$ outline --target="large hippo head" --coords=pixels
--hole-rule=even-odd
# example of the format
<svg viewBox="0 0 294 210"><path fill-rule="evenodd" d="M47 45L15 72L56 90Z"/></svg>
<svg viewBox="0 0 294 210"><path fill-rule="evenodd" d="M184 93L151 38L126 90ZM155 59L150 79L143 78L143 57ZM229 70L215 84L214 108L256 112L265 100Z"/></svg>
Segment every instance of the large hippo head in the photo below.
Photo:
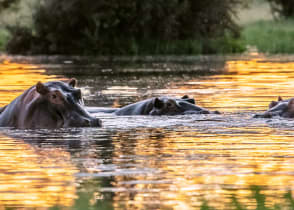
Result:
<svg viewBox="0 0 294 210"><path fill-rule="evenodd" d="M269 109L263 113L254 115L254 118L270 118L274 116L278 116L292 118L294 117L294 98L292 98L288 100L284 100L280 97L279 96L277 101L272 101L269 105Z"/></svg>
<svg viewBox="0 0 294 210"><path fill-rule="evenodd" d="M152 104L153 102L153 107L149 114L152 115L170 115L189 114L208 114L212 113L219 114L219 112L218 111L212 112L204 108L195 105L195 101L187 96L185 96L180 99L178 99L167 97L157 97L153 99Z"/></svg>
<svg viewBox="0 0 294 210"><path fill-rule="evenodd" d="M37 93L39 93L38 98L34 104L30 109L35 113L37 109L42 110L41 113L47 112L42 120L46 122L48 119L47 126L41 126L44 127L98 127L102 125L100 120L89 115L89 113L83 108L81 90L75 88L76 84L77 83L75 79L71 79L68 83L64 82L58 81L44 83L38 82L35 87ZM53 123L56 123L56 125L49 125ZM39 117L43 117L41 114Z"/></svg>

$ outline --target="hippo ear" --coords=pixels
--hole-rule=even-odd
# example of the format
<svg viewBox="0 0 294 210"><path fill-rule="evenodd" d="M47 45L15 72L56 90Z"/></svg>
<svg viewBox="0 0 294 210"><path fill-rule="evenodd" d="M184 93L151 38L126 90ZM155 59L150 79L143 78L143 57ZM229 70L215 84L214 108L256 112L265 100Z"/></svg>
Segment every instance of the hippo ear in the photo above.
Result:
<svg viewBox="0 0 294 210"><path fill-rule="evenodd" d="M195 100L193 98L189 98L189 96L188 95L184 95L181 99L183 99L187 102L192 103L190 104L195 104Z"/></svg>
<svg viewBox="0 0 294 210"><path fill-rule="evenodd" d="M39 94L44 95L48 93L49 91L48 87L46 87L43 83L39 82L36 84L36 90Z"/></svg>
<svg viewBox="0 0 294 210"><path fill-rule="evenodd" d="M190 97L188 95L184 95L181 99L188 99Z"/></svg>
<svg viewBox="0 0 294 210"><path fill-rule="evenodd" d="M154 107L159 109L163 107L164 106L164 102L158 98L155 98L154 101Z"/></svg>
<svg viewBox="0 0 294 210"><path fill-rule="evenodd" d="M273 101L269 104L269 108L271 108L277 105L279 103L277 101Z"/></svg>
<svg viewBox="0 0 294 210"><path fill-rule="evenodd" d="M280 95L278 98L278 101L283 101L282 97Z"/></svg>
<svg viewBox="0 0 294 210"><path fill-rule="evenodd" d="M73 87L75 87L77 84L77 80L74 78L73 78L69 80L68 84Z"/></svg>

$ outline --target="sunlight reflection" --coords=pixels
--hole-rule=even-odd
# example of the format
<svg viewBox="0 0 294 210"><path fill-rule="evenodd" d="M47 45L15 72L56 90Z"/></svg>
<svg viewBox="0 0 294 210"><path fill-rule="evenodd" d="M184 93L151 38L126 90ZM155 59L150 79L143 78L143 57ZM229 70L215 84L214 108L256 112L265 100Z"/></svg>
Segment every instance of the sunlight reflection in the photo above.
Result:
<svg viewBox="0 0 294 210"><path fill-rule="evenodd" d="M74 175L77 171L75 167L71 164L70 154L60 149L41 149L30 145L20 140L5 136L0 135L0 189L0 206L23 207L50 207L55 205L68 206L72 206L75 198L76 198L75 181Z"/></svg>
<svg viewBox="0 0 294 210"><path fill-rule="evenodd" d="M230 60L224 63L223 66L219 66L219 71L226 70L224 74L204 76L186 75L182 75L180 78L175 75L173 79L170 75L154 77L138 77L138 83L126 80L121 83L114 83L100 91L102 95L106 95L110 97L117 96L121 98L134 97L138 99L146 99L146 97L166 95L180 97L184 95L188 95L196 100L197 104L204 107L225 112L245 112L260 111L266 109L268 105L272 100L276 100L278 96L282 96L286 98L294 96L294 62L282 62L277 59L270 60L260 55L248 60ZM119 105L126 105L126 102L120 101Z"/></svg>
<svg viewBox="0 0 294 210"><path fill-rule="evenodd" d="M0 103L0 107L9 103L17 96L21 94L25 90L35 84L39 81L46 82L52 80L56 80L58 77L54 75L46 75L44 69L40 69L38 66L29 64L12 63L6 60L0 64L0 96L1 100Z"/></svg>
<svg viewBox="0 0 294 210"><path fill-rule="evenodd" d="M265 192L268 197L266 201L267 205L283 203L283 197L287 190L294 190L294 182L293 178L294 164L292 148L294 148L293 136L283 136L274 134L272 128L261 127L259 135L256 135L257 130L248 128L240 129L228 128L228 134L214 135L187 131L181 134L159 129L151 130L138 137L134 137L133 132L120 132L114 140L120 140L121 144L116 144L114 157L136 157L128 165L137 165L145 169L149 168L157 169L158 173L149 173L145 175L131 176L116 176L114 185L115 189L126 189L116 194L117 208L120 204L119 201L126 201L126 209L134 208L143 209L156 204L151 202L157 201L173 209L190 209L201 205L203 200L207 200L210 206L216 209L226 209L231 204L230 196L234 194L242 205L254 207L254 200L249 187L253 185L270 186ZM137 145L132 151L125 149L124 142ZM114 160L114 164L120 163Z"/></svg>
<svg viewBox="0 0 294 210"><path fill-rule="evenodd" d="M226 61L226 68L229 74L223 75L217 75L204 77L196 81L189 81L183 85L179 83L173 84L173 89L167 92L171 94L175 92L180 95L184 94L187 89L188 93L194 96L199 105L209 108L216 108L221 111L231 112L264 110L272 100L276 100L278 96L283 96L286 98L294 96L294 62L271 62L261 59L254 59L250 60Z"/></svg>
<svg viewBox="0 0 294 210"><path fill-rule="evenodd" d="M204 200L217 209L228 209L233 194L247 209L253 209L257 206L249 186L256 185L265 186L263 193L267 196L265 201L267 205L271 205L284 202L284 193L294 189L294 138L292 125L287 132L284 127L273 127L270 121L263 121L255 127L246 115L244 119L242 113L247 111L251 113L266 109L271 100L276 100L279 95L286 98L294 96L294 62L282 62L256 58L249 60L234 60L225 62L226 74L207 76L195 76L177 77L174 81L170 78L161 77L162 83L152 86L147 83L140 84L146 77L141 77L138 83L124 79L119 82L112 78L99 91L95 85L89 86L104 95L113 96L115 108L121 105L120 99L130 96L134 101L143 96L155 96L165 94L180 97L186 94L194 97L198 105L211 109L226 112L214 122L203 124L193 116L168 117L163 119L177 121L173 126L157 126L161 121L156 118L148 119L138 126L138 118L117 118L110 115L102 119L106 122L105 129L111 129L111 134L104 136L95 130L91 136L85 135L88 141L83 141L83 149L75 147L76 157L61 149L36 148L20 140L0 135L0 206L48 207L53 205L70 206L77 195L75 185L87 181L74 179L74 174L78 171L85 175L90 184L83 188L80 190L86 192L90 187L95 193L91 199L91 204L103 200L104 192L111 194L110 199L116 209L157 209L166 207L166 209L191 209L201 206ZM34 65L5 62L0 65L0 94L1 98L0 105L5 105L24 90L40 80L44 81L55 80L57 76L45 76L45 71ZM71 163L72 157L81 162L78 170ZM189 118L189 122L183 126L179 120ZM93 76L87 74L84 85ZM225 122L227 116L232 117L232 122ZM124 128L117 128L115 123L123 124ZM94 179L101 184L91 184ZM101 83L95 80L92 84ZM107 128L113 122L114 126ZM233 121L236 117L240 121ZM153 82L157 82L156 76ZM199 122L199 126L194 125Z"/></svg>

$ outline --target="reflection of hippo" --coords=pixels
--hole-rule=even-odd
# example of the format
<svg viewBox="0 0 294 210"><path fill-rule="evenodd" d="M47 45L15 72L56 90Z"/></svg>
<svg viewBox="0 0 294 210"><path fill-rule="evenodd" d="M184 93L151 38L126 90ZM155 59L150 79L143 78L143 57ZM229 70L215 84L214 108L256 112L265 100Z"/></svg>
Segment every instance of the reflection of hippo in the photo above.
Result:
<svg viewBox="0 0 294 210"><path fill-rule="evenodd" d="M135 103L116 109L106 109L94 107L89 107L85 108L91 113L103 112L112 113L118 115L169 115L192 114L211 114L209 113L219 114L219 111L212 112L208 111L208 110L195 105L195 101L187 96L185 96L179 99L168 97L159 97L148 99Z"/></svg>
<svg viewBox="0 0 294 210"><path fill-rule="evenodd" d="M261 114L257 114L253 117L258 118L270 118L274 116L279 116L283 117L294 118L294 98L288 99L289 100L284 100L280 97L279 96L277 101L272 101L269 105L269 109L263 113Z"/></svg>
<svg viewBox="0 0 294 210"><path fill-rule="evenodd" d="M87 111L83 107L80 103L81 99L81 93L80 89L75 89L76 79L71 79L68 83L60 82L61 81L49 82L44 84L40 82L30 88L23 93L6 106L0 109L0 126L22 128L49 128L72 127L80 127L101 126L101 120L91 117Z"/></svg>

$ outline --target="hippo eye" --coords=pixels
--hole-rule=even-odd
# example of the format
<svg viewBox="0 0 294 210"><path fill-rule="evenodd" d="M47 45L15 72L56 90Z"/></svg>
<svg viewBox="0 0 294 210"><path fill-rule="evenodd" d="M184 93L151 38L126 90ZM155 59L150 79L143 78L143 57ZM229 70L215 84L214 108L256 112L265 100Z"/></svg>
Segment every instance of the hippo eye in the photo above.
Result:
<svg viewBox="0 0 294 210"><path fill-rule="evenodd" d="M172 104L171 103L167 103L167 107L172 107Z"/></svg>
<svg viewBox="0 0 294 210"><path fill-rule="evenodd" d="M52 96L53 99L56 99L57 97L54 93Z"/></svg>

